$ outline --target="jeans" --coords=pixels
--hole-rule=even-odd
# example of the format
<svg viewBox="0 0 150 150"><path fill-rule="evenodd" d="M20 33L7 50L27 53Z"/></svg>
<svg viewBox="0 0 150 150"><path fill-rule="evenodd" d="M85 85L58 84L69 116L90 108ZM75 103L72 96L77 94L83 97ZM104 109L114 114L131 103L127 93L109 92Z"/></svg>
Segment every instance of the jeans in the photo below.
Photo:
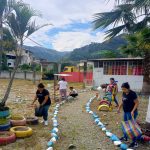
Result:
<svg viewBox="0 0 150 150"><path fill-rule="evenodd" d="M114 102L115 102L117 106L119 106L118 101L115 95L114 97Z"/></svg>
<svg viewBox="0 0 150 150"><path fill-rule="evenodd" d="M131 113L132 112L124 112L124 121L132 120L134 117L135 121L138 115L138 111L134 111L134 116L132 118Z"/></svg>
<svg viewBox="0 0 150 150"><path fill-rule="evenodd" d="M50 105L47 105L43 106L43 117L44 121L47 121L48 119L48 112Z"/></svg>

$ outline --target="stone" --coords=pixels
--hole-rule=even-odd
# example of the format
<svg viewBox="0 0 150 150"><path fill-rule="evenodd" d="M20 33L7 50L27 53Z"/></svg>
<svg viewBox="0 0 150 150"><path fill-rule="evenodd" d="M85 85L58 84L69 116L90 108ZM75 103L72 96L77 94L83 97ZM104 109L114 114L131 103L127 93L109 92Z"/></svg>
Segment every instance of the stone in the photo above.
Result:
<svg viewBox="0 0 150 150"><path fill-rule="evenodd" d="M76 146L72 144L70 144L68 148L69 149L76 149Z"/></svg>

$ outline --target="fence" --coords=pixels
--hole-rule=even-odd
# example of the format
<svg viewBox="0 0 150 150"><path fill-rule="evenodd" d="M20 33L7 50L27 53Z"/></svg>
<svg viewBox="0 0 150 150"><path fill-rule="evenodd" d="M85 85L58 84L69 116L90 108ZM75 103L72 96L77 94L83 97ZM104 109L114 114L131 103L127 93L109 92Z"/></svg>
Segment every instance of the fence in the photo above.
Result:
<svg viewBox="0 0 150 150"><path fill-rule="evenodd" d="M71 76L64 77L67 82L84 82L84 73L82 72L61 72L61 74L68 74ZM91 83L93 79L93 72L87 72L86 75L86 81L88 81L88 83Z"/></svg>
<svg viewBox="0 0 150 150"><path fill-rule="evenodd" d="M40 80L41 78L41 74L34 72L16 72L15 77L15 79L19 79L30 80ZM12 75L12 72L10 71L1 71L0 74L0 78L3 79L10 79Z"/></svg>

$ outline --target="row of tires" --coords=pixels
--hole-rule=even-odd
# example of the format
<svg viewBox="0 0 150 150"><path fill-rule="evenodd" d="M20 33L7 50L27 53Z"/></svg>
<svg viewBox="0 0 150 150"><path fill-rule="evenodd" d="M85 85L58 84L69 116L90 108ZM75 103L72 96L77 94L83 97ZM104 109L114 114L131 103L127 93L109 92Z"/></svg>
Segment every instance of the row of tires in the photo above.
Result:
<svg viewBox="0 0 150 150"><path fill-rule="evenodd" d="M111 103L107 100L101 100L99 104L98 109L100 111L112 111L113 107L112 109Z"/></svg>
<svg viewBox="0 0 150 150"><path fill-rule="evenodd" d="M9 131L4 131L0 132L0 145L4 145L15 142L16 140L16 138L23 138L31 136L33 131L32 130L30 127L22 126L16 126L18 127L13 127L10 129L10 133Z"/></svg>
<svg viewBox="0 0 150 150"><path fill-rule="evenodd" d="M0 118L0 131L5 131L9 130L9 129L12 125L13 127L16 126L25 126L27 124L31 125L35 125L38 124L38 118L36 117L27 117L29 118L20 117L16 116L18 117L14 116L16 117L11 117L10 120L6 118L1 120Z"/></svg>

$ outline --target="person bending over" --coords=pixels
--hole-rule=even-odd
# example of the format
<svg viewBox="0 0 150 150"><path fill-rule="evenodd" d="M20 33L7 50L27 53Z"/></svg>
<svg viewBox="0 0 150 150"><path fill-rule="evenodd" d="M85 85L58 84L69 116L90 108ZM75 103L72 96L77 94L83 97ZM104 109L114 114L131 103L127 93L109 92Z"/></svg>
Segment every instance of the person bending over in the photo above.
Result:
<svg viewBox="0 0 150 150"><path fill-rule="evenodd" d="M49 91L46 89L45 88L43 84L42 83L38 84L38 88L36 92L36 95L33 102L32 101L32 106L34 104L37 99L40 105L39 107L44 107L42 109L42 113L44 121L43 121L46 126L48 125L48 111L51 104L51 101Z"/></svg>

